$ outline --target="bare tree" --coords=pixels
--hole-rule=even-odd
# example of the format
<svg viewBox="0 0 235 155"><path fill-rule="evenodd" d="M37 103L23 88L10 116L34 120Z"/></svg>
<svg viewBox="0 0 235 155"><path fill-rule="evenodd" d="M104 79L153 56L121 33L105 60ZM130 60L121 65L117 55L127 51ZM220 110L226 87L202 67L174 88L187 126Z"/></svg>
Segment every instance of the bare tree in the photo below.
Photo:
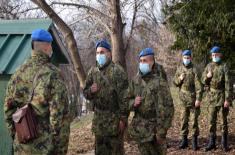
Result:
<svg viewBox="0 0 235 155"><path fill-rule="evenodd" d="M8 0L1 0L0 3L0 19L17 19L19 18L19 14L17 13L20 9L22 4L19 2L13 3L12 0L6 1Z"/></svg>
<svg viewBox="0 0 235 155"><path fill-rule="evenodd" d="M126 64L125 57L133 31L134 26L138 9L138 8L142 2L143 1L137 0L133 1L133 6L134 10L132 20L131 28L128 39L125 41L123 34L126 23L123 22L122 11L122 6L120 5L124 4L120 2L120 0L101 1L97 0L97 3L101 5L102 11L88 4L73 3L61 2L52 2L52 5L75 6L78 9L82 9L86 11L89 16L97 23L103 26L108 33L111 39L112 46L113 60L116 63L120 64L125 68L126 68Z"/></svg>
<svg viewBox="0 0 235 155"><path fill-rule="evenodd" d="M30 0L34 3L44 11L55 23L58 27L62 33L65 39L65 41L69 50L74 67L76 74L80 82L80 86L83 87L84 87L86 75L83 68L80 57L78 51L77 44L72 31L69 27L55 12L46 2L45 0Z"/></svg>

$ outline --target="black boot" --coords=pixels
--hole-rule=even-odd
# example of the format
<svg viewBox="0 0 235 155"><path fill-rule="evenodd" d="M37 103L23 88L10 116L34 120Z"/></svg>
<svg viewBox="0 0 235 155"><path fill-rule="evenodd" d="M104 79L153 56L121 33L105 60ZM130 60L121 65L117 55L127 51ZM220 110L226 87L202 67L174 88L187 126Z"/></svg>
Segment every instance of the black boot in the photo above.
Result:
<svg viewBox="0 0 235 155"><path fill-rule="evenodd" d="M182 139L181 143L180 144L179 149L184 149L188 147L188 141L187 136L183 136Z"/></svg>
<svg viewBox="0 0 235 155"><path fill-rule="evenodd" d="M193 136L192 139L192 148L194 151L198 150L198 140L197 136Z"/></svg>
<svg viewBox="0 0 235 155"><path fill-rule="evenodd" d="M210 136L209 138L209 142L207 146L205 151L209 151L213 149L216 149L216 136Z"/></svg>
<svg viewBox="0 0 235 155"><path fill-rule="evenodd" d="M222 149L226 152L230 151L229 150L228 143L228 135L225 133L223 133L221 141L222 147Z"/></svg>

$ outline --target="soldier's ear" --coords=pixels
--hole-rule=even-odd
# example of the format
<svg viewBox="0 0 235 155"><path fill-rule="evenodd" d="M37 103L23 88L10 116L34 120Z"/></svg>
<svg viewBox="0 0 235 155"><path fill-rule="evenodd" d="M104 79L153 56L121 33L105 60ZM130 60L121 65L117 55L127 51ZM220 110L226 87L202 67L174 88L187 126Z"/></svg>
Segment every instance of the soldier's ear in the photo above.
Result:
<svg viewBox="0 0 235 155"><path fill-rule="evenodd" d="M34 40L33 42L32 40L31 45L32 50L34 50Z"/></svg>
<svg viewBox="0 0 235 155"><path fill-rule="evenodd" d="M107 53L110 59L112 58L112 54L113 53L109 52Z"/></svg>

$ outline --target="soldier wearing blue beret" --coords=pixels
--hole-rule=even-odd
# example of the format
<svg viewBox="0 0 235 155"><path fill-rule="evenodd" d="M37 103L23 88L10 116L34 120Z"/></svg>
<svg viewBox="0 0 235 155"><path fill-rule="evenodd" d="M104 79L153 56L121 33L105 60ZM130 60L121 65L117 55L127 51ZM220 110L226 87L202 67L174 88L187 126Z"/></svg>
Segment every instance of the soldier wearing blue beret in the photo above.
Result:
<svg viewBox="0 0 235 155"><path fill-rule="evenodd" d="M209 88L207 92L207 100L209 107L208 106L209 112L208 116L209 122L209 141L205 151L209 151L216 148L216 138L217 118L219 113L221 112L222 121L221 124L221 128L222 136L221 140L222 148L225 152L229 150L228 141L228 125L227 118L229 114L229 108L232 101L232 88L229 69L226 63L222 61L222 55L221 50L219 46L213 46L210 51L212 59L212 62L207 65L202 75L202 82L205 86Z"/></svg>
<svg viewBox="0 0 235 155"><path fill-rule="evenodd" d="M198 71L196 69L193 65L192 60L192 51L190 50L184 50L182 53L182 62L178 68L175 74L173 82L175 86L179 88L179 95L182 107L181 110L182 115L181 116L182 123L181 124L181 135L182 139L179 147L180 149L184 149L188 147L188 142L189 126L190 114L193 118L192 137L192 146L193 150L197 150L198 148L198 143L199 129L198 120L200 113L200 105L202 98L202 86L198 75Z"/></svg>
<svg viewBox="0 0 235 155"><path fill-rule="evenodd" d="M123 134L124 130L127 125L128 111L126 105L122 103L123 94L124 90L128 87L128 81L127 76L122 67L117 64L113 63L112 59L111 46L107 40L104 39L97 42L95 47L96 51L96 66L94 66L89 70L84 90L84 95L87 99L91 101L94 111L94 116L92 124L92 131L95 136L95 155L124 155L124 147Z"/></svg>
<svg viewBox="0 0 235 155"><path fill-rule="evenodd" d="M50 58L52 54L52 48L51 44L53 40L52 35L47 31L42 29L38 29L33 31L31 36L33 49L32 55L15 73L11 78L8 84L5 101L5 105L4 107L6 124L10 134L12 136L14 143L14 150L15 154L34 155L54 155L52 154L64 155L67 153L70 129L70 121L68 101L68 94L65 83L60 73L59 69L50 62ZM21 115L14 115L20 118L13 120L13 114L20 108L24 106L29 102L35 114L36 123L37 135L29 140L25 139L23 143L19 137L19 132L16 132L14 124L20 123L16 121L21 119ZM33 132L33 129L29 130Z"/></svg>
<svg viewBox="0 0 235 155"><path fill-rule="evenodd" d="M146 155L165 155L167 150L166 141L166 135L171 123L174 113L174 108L165 72L162 66L155 62L154 54L154 50L151 48L145 48L140 52L139 57L139 71L134 80L129 83L129 87L127 91L124 96L124 101L126 105L129 105L129 110L134 112L134 116L129 127L128 132L132 139L136 141L141 154Z"/></svg>

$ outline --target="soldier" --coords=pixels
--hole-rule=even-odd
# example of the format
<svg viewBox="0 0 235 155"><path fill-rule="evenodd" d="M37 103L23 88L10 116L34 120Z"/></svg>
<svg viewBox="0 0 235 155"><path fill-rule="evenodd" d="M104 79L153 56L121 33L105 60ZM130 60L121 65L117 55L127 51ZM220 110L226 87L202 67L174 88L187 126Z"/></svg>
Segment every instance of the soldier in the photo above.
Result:
<svg viewBox="0 0 235 155"><path fill-rule="evenodd" d="M179 147L180 149L184 149L188 147L188 138L189 128L188 130L190 114L191 113L193 117L193 122L192 129L193 127L192 138L192 146L193 150L197 150L198 148L198 137L199 133L198 118L200 114L200 106L202 98L202 86L198 76L198 73L192 63L191 50L186 50L182 52L182 59L183 63L177 69L173 82L180 90L179 94L182 106L181 111L182 111L181 122L182 120L181 128L181 132L182 140Z"/></svg>
<svg viewBox="0 0 235 155"><path fill-rule="evenodd" d="M166 77L160 75L159 68L156 64L154 58L154 52L152 48L146 48L141 51L139 55L139 72L133 81L130 82L127 91L124 96L124 104L129 105L129 109L134 112L134 116L128 130L130 137L134 139L138 143L138 147L142 155L165 155L167 147L166 144L166 136L168 128L171 126L171 122L174 114L174 108L172 99L169 87L167 82Z"/></svg>
<svg viewBox="0 0 235 155"><path fill-rule="evenodd" d="M217 116L220 111L221 111L222 123L222 137L221 141L222 145L222 149L227 152L229 149L227 141L228 135L228 130L227 117L229 113L229 107L231 102L232 94L231 96L232 90L232 88L230 78L229 70L226 64L227 63L222 62L222 55L220 51L220 47L216 46L215 46L211 49L210 53L212 54L212 62L207 65L203 73L202 78L202 83L208 88L207 97L209 105L208 110L209 108L209 142L207 148L206 146L206 151L209 151L216 148L216 126Z"/></svg>
<svg viewBox="0 0 235 155"><path fill-rule="evenodd" d="M14 141L14 153L20 155L50 155L54 154L65 155L67 151L69 138L70 124L68 106L67 90L62 77L61 77L59 69L50 63L49 61L52 54L52 48L51 44L53 40L52 36L48 31L41 29L37 29L32 32L32 47L33 49L31 58L26 61L15 73L11 78L8 85L4 106L6 124L9 130L10 134ZM17 109L23 107L29 100L31 97L31 105L38 123L37 130L38 136L34 139L24 143L19 142L13 121L12 115L16 112Z"/></svg>
<svg viewBox="0 0 235 155"><path fill-rule="evenodd" d="M124 155L123 137L123 133L127 122L128 113L127 112L127 107L123 104L122 100L123 92L128 86L128 81L127 76L124 71L122 67L112 62L111 45L105 40L101 40L96 43L96 57L97 65L91 68L88 74L84 90L84 95L93 105L94 112L94 116L92 124L92 130L95 135L95 155Z"/></svg>

